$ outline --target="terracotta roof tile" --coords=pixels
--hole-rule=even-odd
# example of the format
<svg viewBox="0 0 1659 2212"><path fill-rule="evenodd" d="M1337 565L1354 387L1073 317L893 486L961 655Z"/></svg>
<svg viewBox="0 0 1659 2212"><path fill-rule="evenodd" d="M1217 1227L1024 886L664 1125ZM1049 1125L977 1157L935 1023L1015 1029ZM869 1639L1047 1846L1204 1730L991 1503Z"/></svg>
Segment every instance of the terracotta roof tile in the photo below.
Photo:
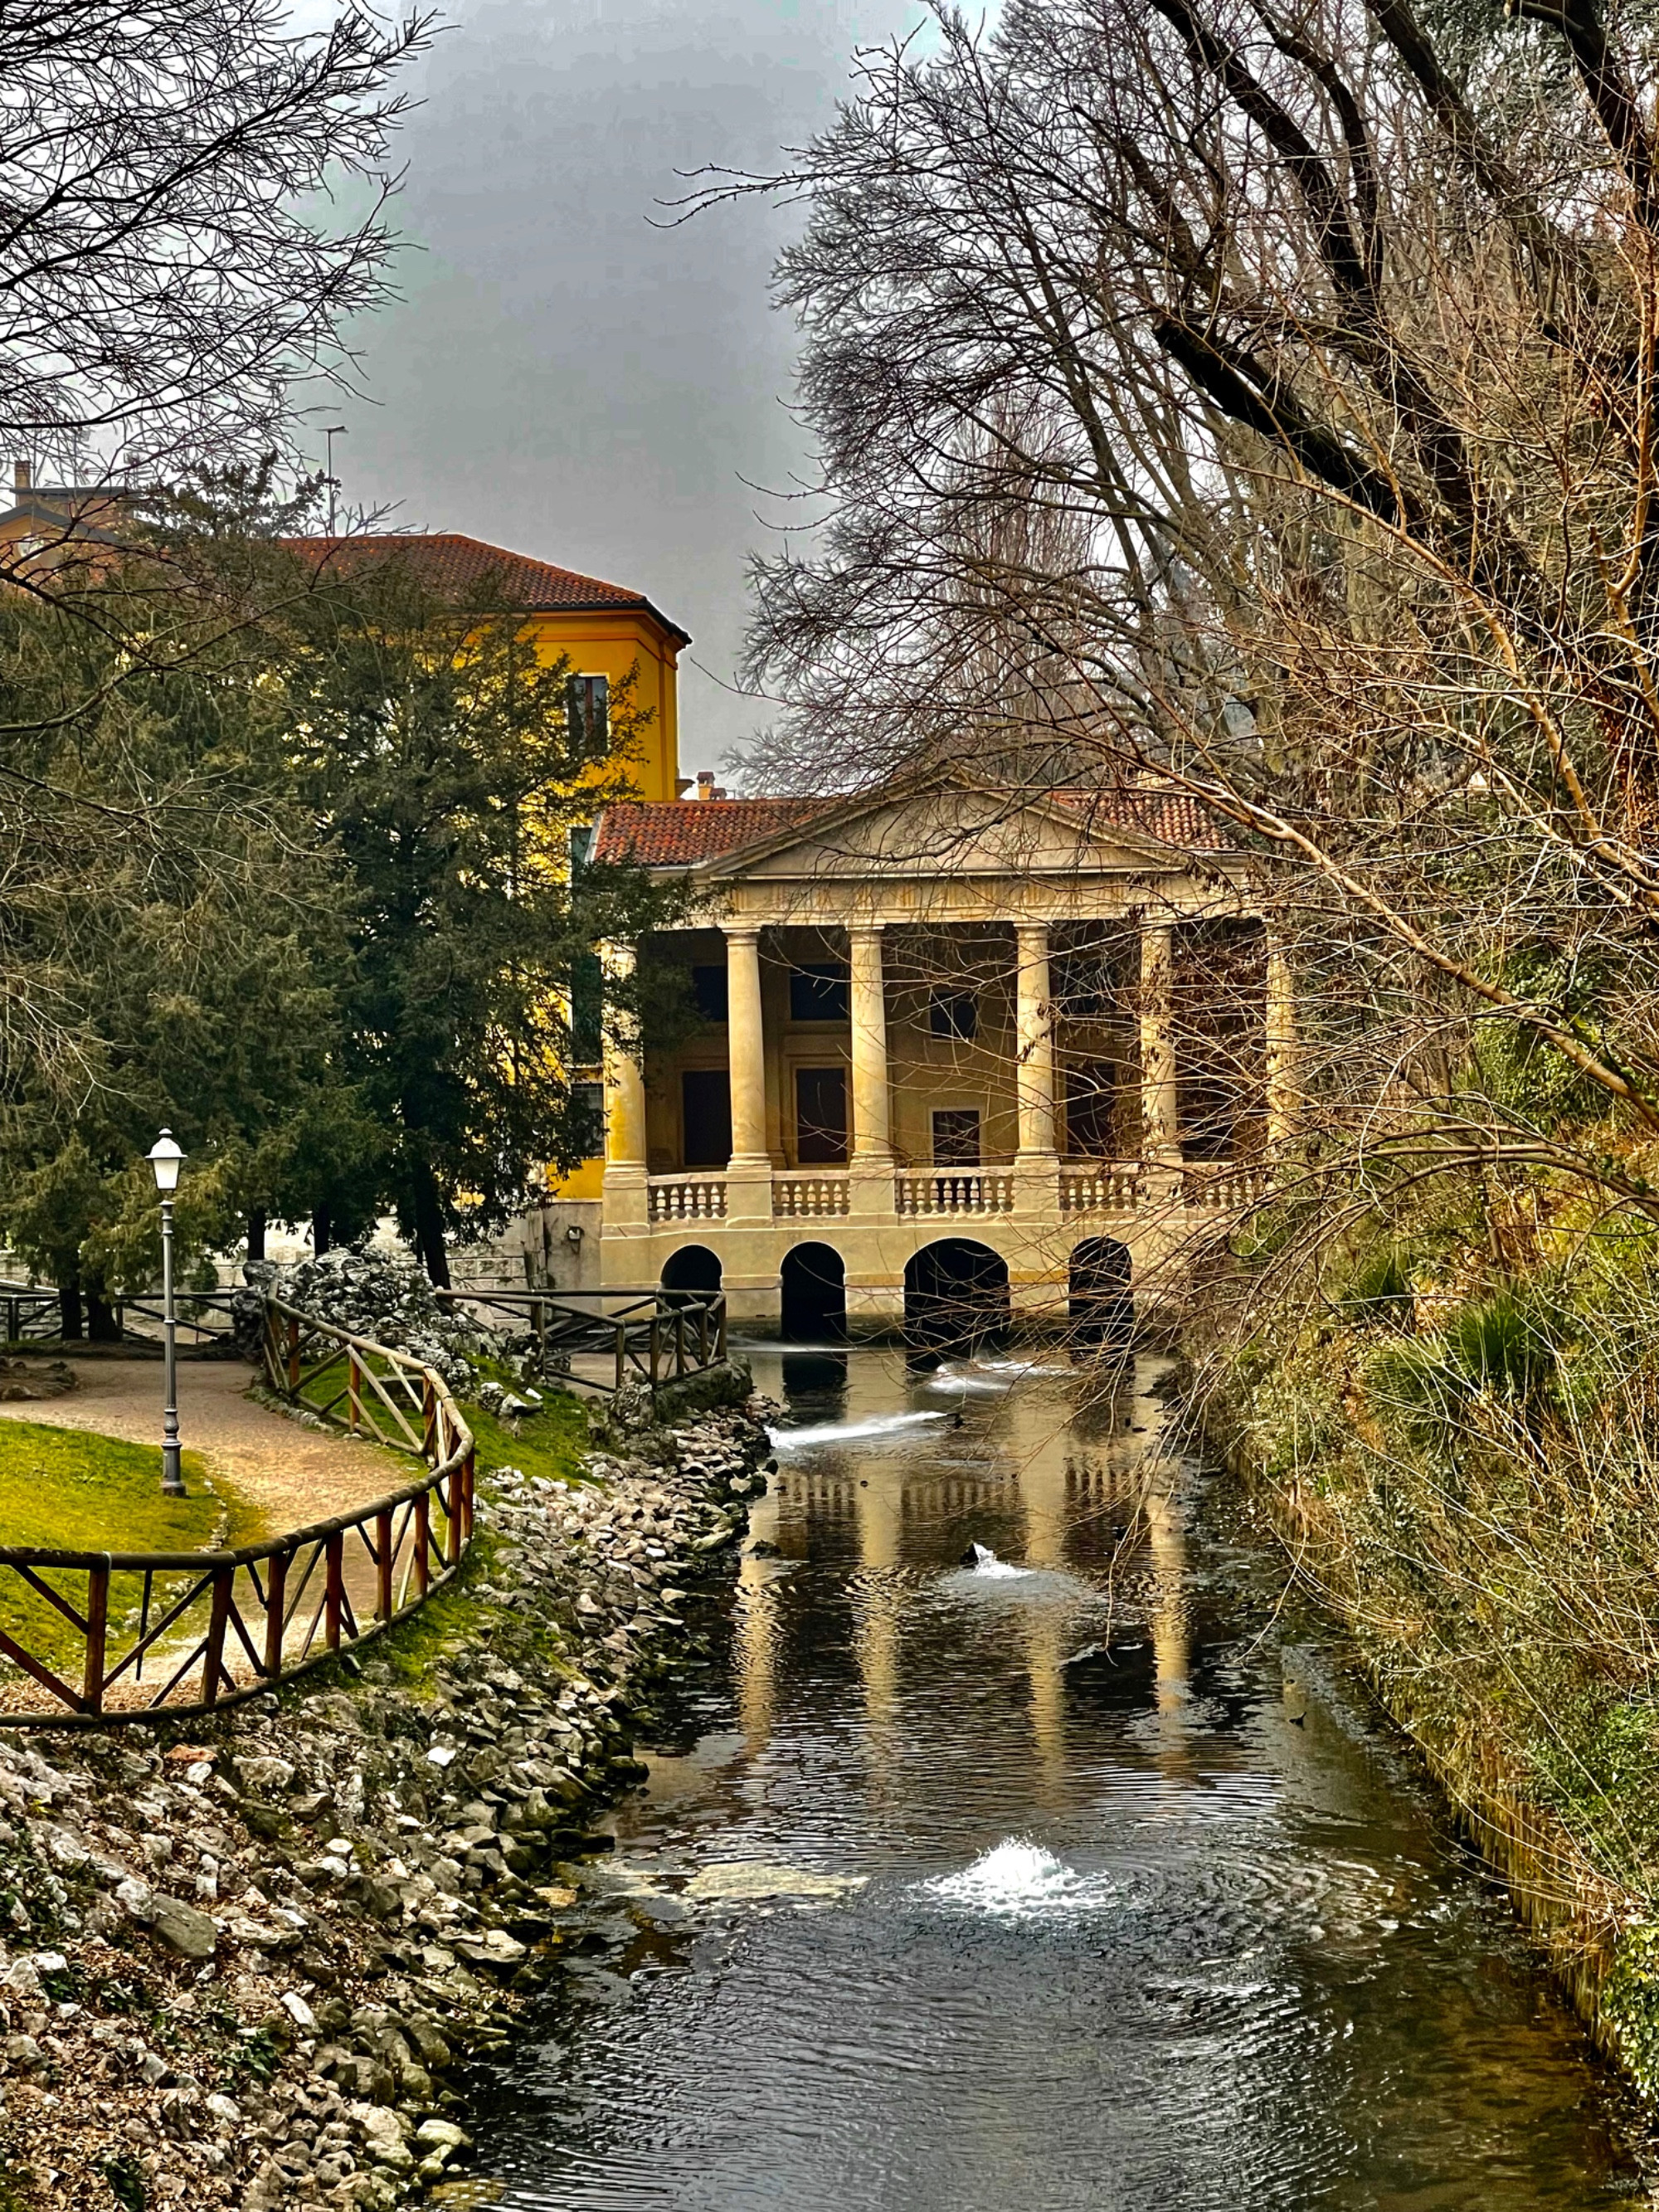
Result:
<svg viewBox="0 0 1659 2212"><path fill-rule="evenodd" d="M592 857L600 861L631 860L643 866L688 866L728 853L791 828L805 827L818 816L846 807L846 800L818 798L776 798L746 800L688 800L625 804L606 808L601 815Z"/></svg>
<svg viewBox="0 0 1659 2212"><path fill-rule="evenodd" d="M319 570L353 575L380 563L407 562L429 589L457 596L498 586L505 601L539 613L632 609L650 612L671 631L689 643L688 635L662 616L643 593L454 532L295 538L283 542Z"/></svg>
<svg viewBox="0 0 1659 2212"><path fill-rule="evenodd" d="M640 803L611 805L601 814L593 858L611 861L630 860L647 867L689 866L721 856L792 829L805 829L817 819L846 812L854 802L847 798L827 796ZM1200 802L1182 793L1116 790L1053 791L1028 796L1060 803L1085 816L1089 830L1128 829L1182 851L1224 850L1230 841ZM1017 811L1020 795L1009 793Z"/></svg>

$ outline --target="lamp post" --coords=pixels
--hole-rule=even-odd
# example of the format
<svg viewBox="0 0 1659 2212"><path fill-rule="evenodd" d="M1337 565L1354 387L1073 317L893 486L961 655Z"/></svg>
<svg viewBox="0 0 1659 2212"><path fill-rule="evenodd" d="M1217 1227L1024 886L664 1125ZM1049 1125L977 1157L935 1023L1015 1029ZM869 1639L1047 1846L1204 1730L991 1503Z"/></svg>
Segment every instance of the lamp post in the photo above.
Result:
<svg viewBox="0 0 1659 2212"><path fill-rule="evenodd" d="M173 1201L185 1155L169 1131L164 1128L148 1157L161 1198L164 1327L164 1382L165 1399L162 1449L162 1495L182 1498L186 1494L182 1475L179 1421L176 1398L176 1332L173 1260Z"/></svg>

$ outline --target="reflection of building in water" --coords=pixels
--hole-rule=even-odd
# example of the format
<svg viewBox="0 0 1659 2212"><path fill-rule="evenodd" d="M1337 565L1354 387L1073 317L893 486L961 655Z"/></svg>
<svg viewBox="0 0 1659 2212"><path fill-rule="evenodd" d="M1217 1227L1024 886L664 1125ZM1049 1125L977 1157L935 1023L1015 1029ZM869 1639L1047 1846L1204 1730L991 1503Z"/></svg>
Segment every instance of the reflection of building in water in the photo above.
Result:
<svg viewBox="0 0 1659 2212"><path fill-rule="evenodd" d="M1188 1689L1189 1646L1185 1592L1186 1571L1184 1522L1181 1505L1174 1492L1177 1472L1175 1463L1159 1457L1151 1461L1144 1510L1153 1571L1150 1624L1154 1654L1159 1765L1172 1779L1190 1771L1185 1730Z"/></svg>
<svg viewBox="0 0 1659 2212"><path fill-rule="evenodd" d="M735 1657L738 1677L739 1718L749 1754L757 1755L769 1743L775 1721L776 1653L780 1632L780 1579L761 1561L746 1559L740 1565L734 1622Z"/></svg>

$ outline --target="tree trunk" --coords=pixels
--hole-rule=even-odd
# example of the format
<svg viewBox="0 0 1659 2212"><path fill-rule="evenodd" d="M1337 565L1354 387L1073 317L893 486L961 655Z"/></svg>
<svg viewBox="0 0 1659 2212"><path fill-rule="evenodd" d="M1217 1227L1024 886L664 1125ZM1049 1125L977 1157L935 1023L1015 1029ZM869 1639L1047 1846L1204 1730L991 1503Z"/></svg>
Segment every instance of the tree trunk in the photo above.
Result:
<svg viewBox="0 0 1659 2212"><path fill-rule="evenodd" d="M332 1208L325 1202L314 1206L313 1217L313 1256L321 1257L332 1247Z"/></svg>
<svg viewBox="0 0 1659 2212"><path fill-rule="evenodd" d="M58 1291L60 1307L60 1336L63 1341L82 1341L83 1337L84 1325L82 1298L78 1284L61 1285Z"/></svg>
<svg viewBox="0 0 1659 2212"><path fill-rule="evenodd" d="M264 1260L267 1219L266 1212L262 1208L251 1208L247 1213L246 1261L261 1263Z"/></svg>
<svg viewBox="0 0 1659 2212"><path fill-rule="evenodd" d="M86 1296L88 1339L95 1342L113 1342L121 1340L123 1332L113 1305L100 1295L88 1291Z"/></svg>
<svg viewBox="0 0 1659 2212"><path fill-rule="evenodd" d="M416 1170L415 1189L415 1240L416 1254L434 1286L446 1290L452 1285L444 1235L442 1215L435 1183L428 1170L422 1168Z"/></svg>

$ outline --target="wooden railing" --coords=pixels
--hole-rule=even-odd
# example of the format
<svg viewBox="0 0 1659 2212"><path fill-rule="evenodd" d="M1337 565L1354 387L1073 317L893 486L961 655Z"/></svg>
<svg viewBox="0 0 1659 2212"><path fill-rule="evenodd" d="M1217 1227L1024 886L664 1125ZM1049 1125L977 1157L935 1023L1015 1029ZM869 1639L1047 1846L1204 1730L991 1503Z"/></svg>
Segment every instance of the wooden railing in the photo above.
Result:
<svg viewBox="0 0 1659 2212"><path fill-rule="evenodd" d="M62 1316L62 1297L55 1287L0 1281L0 1320L7 1343L58 1341ZM181 1291L175 1297L175 1322L188 1341L220 1341L234 1337L231 1291ZM164 1316L159 1292L118 1297L111 1304L116 1340L159 1343Z"/></svg>
<svg viewBox="0 0 1659 2212"><path fill-rule="evenodd" d="M454 1574L473 1534L474 1439L442 1378L405 1353L367 1341L275 1301L268 1303L263 1356L267 1383L292 1404L425 1462L422 1479L352 1512L230 1552L106 1553L0 1547L0 1593L30 1593L67 1626L77 1663L66 1668L53 1644L50 1658L0 1629L0 1651L34 1683L46 1705L0 1713L5 1726L88 1725L206 1711L246 1698L367 1638L414 1607Z"/></svg>
<svg viewBox="0 0 1659 2212"><path fill-rule="evenodd" d="M726 1358L726 1307L722 1292L662 1289L552 1295L483 1289L456 1289L441 1294L447 1302L492 1310L496 1316L513 1316L534 1338L536 1363L544 1373L586 1389L609 1395L632 1382L654 1389L718 1364ZM574 1364L580 1356L598 1360L603 1373L583 1372Z"/></svg>

